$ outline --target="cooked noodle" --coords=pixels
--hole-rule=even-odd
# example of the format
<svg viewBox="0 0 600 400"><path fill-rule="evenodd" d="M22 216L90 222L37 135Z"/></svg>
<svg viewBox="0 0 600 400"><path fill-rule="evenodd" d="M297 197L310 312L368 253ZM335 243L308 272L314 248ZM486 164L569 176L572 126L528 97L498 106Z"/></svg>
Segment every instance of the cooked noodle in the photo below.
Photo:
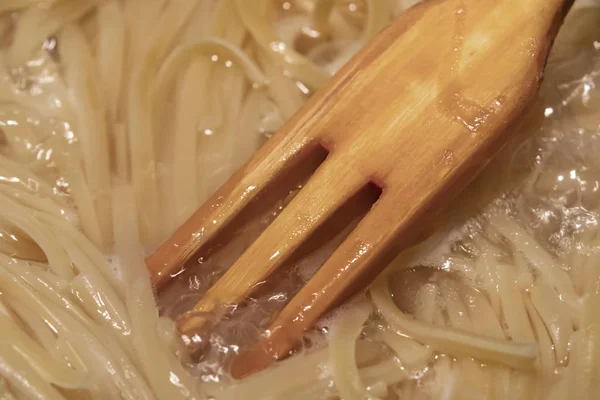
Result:
<svg viewBox="0 0 600 400"><path fill-rule="evenodd" d="M316 270L318 256L288 273L270 294L234 311L223 332L217 325L199 356L188 354L169 315L178 313L230 264L236 249L215 256L216 261L176 278L186 287L174 295L153 293L143 259L202 203L336 71L397 15L417 2L406 0L1 0L0 9L0 399L129 399L450 399L594 399L600 391L600 235L600 166L598 162L600 125L600 2L580 0L556 44L537 106L518 129L524 131L438 221L436 232L426 241L402 253L368 290L319 323L297 354L240 382L229 376L232 357L260 335L266 316Z"/></svg>

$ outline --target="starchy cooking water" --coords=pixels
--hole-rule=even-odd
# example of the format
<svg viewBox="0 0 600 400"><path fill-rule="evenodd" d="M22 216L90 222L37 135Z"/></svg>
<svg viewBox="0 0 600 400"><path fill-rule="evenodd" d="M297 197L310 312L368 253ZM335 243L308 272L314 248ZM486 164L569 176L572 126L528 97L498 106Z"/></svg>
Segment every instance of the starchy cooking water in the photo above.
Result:
<svg viewBox="0 0 600 400"><path fill-rule="evenodd" d="M271 319L315 272L356 221L258 287L247 302L204 313L208 329L194 337L180 338L174 326L197 300L275 218L303 185L293 186L290 195L235 232L227 246L211 248L174 273L172 284L153 294L142 257L169 234L304 103L308 97L390 20L416 1L341 0L319 2L319 9L311 0L253 0L185 1L162 0L46 1L36 9L37 0L0 2L0 399L257 399L511 399L593 400L600 391L600 296L599 291L600 221L600 9L597 0L582 1L557 40L539 98L504 151L438 219L432 234L419 245L404 251L369 289L322 319L293 356L240 382L229 375L237 356L265 335ZM466 137L480 134L504 99L493 99L483 108L473 103L464 92L450 91L442 106L450 120L463 125ZM464 0L456 10L456 30L446 40L457 69L469 54L460 23L482 0ZM448 168L458 161L449 149L438 155ZM524 54L536 43L523 43Z"/></svg>

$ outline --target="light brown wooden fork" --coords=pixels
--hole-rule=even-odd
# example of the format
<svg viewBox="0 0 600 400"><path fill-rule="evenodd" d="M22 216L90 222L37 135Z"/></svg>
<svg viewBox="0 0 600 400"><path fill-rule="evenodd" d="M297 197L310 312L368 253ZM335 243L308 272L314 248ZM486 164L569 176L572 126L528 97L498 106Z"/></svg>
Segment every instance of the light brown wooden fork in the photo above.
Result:
<svg viewBox="0 0 600 400"><path fill-rule="evenodd" d="M197 304L193 310L210 312L218 304L238 304L285 262L334 212L369 185L376 185L382 193L361 221L312 278L272 321L268 335L236 364L233 375L243 376L263 368L274 360L287 356L322 315L349 296L367 287L399 250L409 244L450 200L469 183L504 144L513 124L536 95L550 47L573 0L430 0L411 8L367 46L309 100L299 112L146 261L155 286L161 287L200 249L225 230L266 190L294 180L281 177L299 170L315 171L294 199ZM183 334L192 334L204 324L204 318L192 315L178 326Z"/></svg>

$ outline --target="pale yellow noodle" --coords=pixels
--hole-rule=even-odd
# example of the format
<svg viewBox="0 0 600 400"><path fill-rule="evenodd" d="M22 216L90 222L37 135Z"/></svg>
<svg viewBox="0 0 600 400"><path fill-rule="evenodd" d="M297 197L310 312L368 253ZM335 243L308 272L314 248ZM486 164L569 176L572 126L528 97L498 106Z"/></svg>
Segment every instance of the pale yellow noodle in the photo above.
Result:
<svg viewBox="0 0 600 400"><path fill-rule="evenodd" d="M457 384L460 377L451 358L447 356L443 356L436 363L433 368L433 377L431 378L433 387L422 389L418 388L418 382L412 393L414 397L412 397L420 400L432 397L447 400L453 399L459 389Z"/></svg>
<svg viewBox="0 0 600 400"><path fill-rule="evenodd" d="M87 324L87 317L84 311L80 310L72 300L69 295L67 290L63 291L53 288L49 283L52 281L47 281L43 275L36 271L30 266L19 263L7 264L3 267L14 276L19 278L23 282L36 291L43 300L68 309L69 314L81 322Z"/></svg>
<svg viewBox="0 0 600 400"><path fill-rule="evenodd" d="M515 285L516 279L512 266L500 263L496 266L499 290L504 318L509 335L513 341L521 343L530 343L534 342L535 338L525 306L523 296L524 296L519 287Z"/></svg>
<svg viewBox="0 0 600 400"><path fill-rule="evenodd" d="M473 322L474 331L487 336L501 339L505 338L505 335L499 321L490 305L488 298L483 294L476 290L470 287L467 287L464 294L466 301L470 306L468 310L470 317Z"/></svg>
<svg viewBox="0 0 600 400"><path fill-rule="evenodd" d="M448 328L440 328L415 320L401 312L394 304L390 297L386 279L380 278L370 291L371 296L375 304L392 328L444 352L458 356L470 355L481 359L495 362L517 368L526 369L531 368L537 354L537 347L533 344L519 344L478 335L471 332Z"/></svg>
<svg viewBox="0 0 600 400"><path fill-rule="evenodd" d="M214 134L221 133L217 131L219 122L212 123L206 120L215 117L216 113L212 112L219 100L208 81L220 79L213 72L215 68L212 62L206 59L193 61L185 73L181 83L176 102L175 135L173 139L173 151L171 155L173 166L172 174L173 187L172 192L174 209L177 214L173 220L175 228L185 221L195 210L199 199L199 190L198 172L204 169L191 167L197 164L198 149L202 147L202 136L206 133ZM198 99L198 93L205 94ZM212 167L216 168L216 163L212 163Z"/></svg>
<svg viewBox="0 0 600 400"><path fill-rule="evenodd" d="M13 65L19 66L23 64L42 43L49 37L57 33L62 27L71 22L76 21L87 13L90 12L97 3L97 0L58 0L48 8L36 7L28 8L20 18L16 28L10 54Z"/></svg>
<svg viewBox="0 0 600 400"><path fill-rule="evenodd" d="M135 190L137 206L140 214L139 218L140 232L144 244L150 246L156 246L160 239L158 224L160 220L159 213L155 146L152 123L151 83L168 54L169 50L181 34L184 26L196 6L195 2L172 2L167 5L161 18L164 22L160 25L160 29L150 36L152 39L142 58L143 62L135 68L130 80L127 109L128 113L128 125L129 147L136 150L131 152L131 175Z"/></svg>
<svg viewBox="0 0 600 400"><path fill-rule="evenodd" d="M42 262L46 261L46 257L42 250L39 247L27 234L4 218L0 218L0 252L6 254L23 259L28 260Z"/></svg>
<svg viewBox="0 0 600 400"><path fill-rule="evenodd" d="M196 384L180 364L178 359L168 352L168 348L161 340L158 334L158 314L149 277L145 273L145 267L143 255L143 248L138 238L135 207L133 191L127 188L121 188L115 192L115 202L121 206L115 208L120 210L118 217L120 222L119 227L115 234L118 244L116 249L122 263L130 269L130 289L127 293L127 307L132 318L133 334L133 346L140 361L146 377L158 397L172 399L201 399L202 397L197 393Z"/></svg>
<svg viewBox="0 0 600 400"><path fill-rule="evenodd" d="M312 28L320 34L328 34L330 30L329 24L332 12L335 4L335 0L316 0L313 11L311 16L312 18Z"/></svg>
<svg viewBox="0 0 600 400"><path fill-rule="evenodd" d="M446 311L448 318L448 325L461 330L468 331L474 331L473 325L466 307L462 300L460 293L462 288L452 279L445 279L440 286L441 286L442 295L445 301Z"/></svg>
<svg viewBox="0 0 600 400"><path fill-rule="evenodd" d="M37 311L43 319L52 325L59 336L64 336L87 367L92 370L96 379L101 379L107 390L114 391L117 387L125 399L132 400L152 398L146 386L124 351L111 335L100 327L87 320L81 321L68 313L63 308L51 302L45 302L23 282L19 282L18 278L0 269L0 287L8 296L9 303L12 308L12 301L18 301ZM105 365L113 365L113 372L105 370Z"/></svg>
<svg viewBox="0 0 600 400"><path fill-rule="evenodd" d="M488 302L487 299L476 290L468 286L463 288L463 300L468 306L468 312L473 324L473 330L481 334L492 337L504 338L504 333ZM501 366L489 365L487 368L490 375L491 387L491 395L498 399L509 398L511 391L511 369Z"/></svg>
<svg viewBox="0 0 600 400"><path fill-rule="evenodd" d="M498 399L510 398L509 397L511 394L511 370L501 367L497 367L489 367L490 369L489 373L491 374L491 392L490 397ZM515 391L517 396L519 396L520 391Z"/></svg>
<svg viewBox="0 0 600 400"><path fill-rule="evenodd" d="M484 399L489 398L491 386L491 377L487 369L483 369L478 361L467 358L462 358L457 360L453 364L453 368L457 374L456 389L454 393L454 397L459 398L465 398Z"/></svg>
<svg viewBox="0 0 600 400"><path fill-rule="evenodd" d="M538 312L529 298L525 298L525 303L528 313L528 315L532 323L538 346L540 352L538 359L539 366L538 369L544 374L549 375L553 373L557 365L557 360L555 352L553 351L551 339L547 330Z"/></svg>
<svg viewBox="0 0 600 400"><path fill-rule="evenodd" d="M74 277L74 272L64 251L54 246L54 240L52 231L47 227L35 223L34 219L30 217L28 209L23 207L17 203L3 196L0 196L0 214L3 218L8 219L16 226L23 231L35 241L44 252L51 266L57 274L68 279Z"/></svg>
<svg viewBox="0 0 600 400"><path fill-rule="evenodd" d="M24 192L9 188L5 188L0 185L0 192L13 198L0 195L0 201L8 211L7 217L19 226L25 226L36 235L48 235L48 239L35 239L36 243L47 243L46 247L42 246L43 250L50 254L49 261L51 267L61 267L62 275L70 278L71 264L67 259L71 260L76 267L86 273L96 275L98 271L110 284L104 291L108 294L116 298L116 294L112 294L113 288L120 289L121 285L107 268L105 259L98 249L81 233L73 223L73 218L68 217L70 210L65 210L48 199L39 198ZM36 216L27 214L29 210L37 210ZM62 243L64 247L55 246Z"/></svg>
<svg viewBox="0 0 600 400"><path fill-rule="evenodd" d="M573 323L571 317L571 312L560 299L555 291L544 277L538 277L534 285L530 290L530 297L533 305L536 309L549 332L554 348L559 365L567 361L568 354L568 342L574 331Z"/></svg>
<svg viewBox="0 0 600 400"><path fill-rule="evenodd" d="M596 326L596 328L581 330L574 333L570 339L570 343L569 364L565 379L568 379L570 395L574 399L592 399L592 393L597 393L594 389L598 388L597 379L599 375L598 369L600 366L597 356L599 343L598 333L600 333Z"/></svg>
<svg viewBox="0 0 600 400"><path fill-rule="evenodd" d="M39 5L49 6L59 0L3 0L0 4L0 13L8 11L15 11L34 6Z"/></svg>
<svg viewBox="0 0 600 400"><path fill-rule="evenodd" d="M235 145L234 157L235 159L233 168L238 168L242 166L259 147L262 140L261 135L257 134L258 125L261 118L260 113L264 103L268 101L266 90L262 87L261 89L251 90L247 93L240 112L239 121L239 133Z"/></svg>
<svg viewBox="0 0 600 400"><path fill-rule="evenodd" d="M216 124L211 120L215 117L214 108L214 103L219 101L212 92L208 83L215 66L207 56L217 57L221 63L234 63L235 68L241 67L253 84L262 85L267 84L267 79L260 70L235 44L241 40L240 31L237 38L229 36L228 40L217 37L208 37L188 46L175 50L161 69L153 95L154 99L164 99L168 86L178 73L191 63L180 86L179 96L177 100L175 135L171 159L174 168L171 172L173 184L172 194L173 208L179 214L169 220L177 226L194 210L198 203L198 199L205 199L208 195L207 190L198 189L197 169L188 167L196 163L196 154L198 145L206 154L219 142L220 137L232 137L232 133L223 132L220 122ZM211 139L212 145L208 147L202 143L202 136L197 133L215 134L216 139ZM238 87L242 82L235 84L212 77L219 82L219 86ZM233 96L227 96L227 102L233 107L240 102ZM234 111L226 121L235 121L239 111ZM192 62L193 58L203 56L208 59ZM200 170L214 168L214 160L211 166L204 166ZM200 112L200 116L196 116L190 105ZM205 93L196 104L200 91ZM230 24L240 26L239 22L233 20ZM231 170L226 169L228 175Z"/></svg>
<svg viewBox="0 0 600 400"><path fill-rule="evenodd" d="M122 183L130 179L129 160L130 160L129 153L129 146L127 133L127 129L124 123L115 123L113 126L114 149L115 166L117 179L117 184Z"/></svg>
<svg viewBox="0 0 600 400"><path fill-rule="evenodd" d="M84 175L79 166L74 160L68 160L61 169L63 171L63 175L69 183L71 195L75 206L78 211L81 228L85 235L94 243L102 243L102 235L97 212L94 206L94 200Z"/></svg>
<svg viewBox="0 0 600 400"><path fill-rule="evenodd" d="M57 400L66 400L51 383L46 381L43 376L39 375L35 369L12 348L0 348L0 374L8 380L12 386L16 388L17 393L32 399Z"/></svg>
<svg viewBox="0 0 600 400"><path fill-rule="evenodd" d="M7 146L12 150L14 159L19 162L24 163L31 161L33 154L31 148L41 141L38 138L34 123L28 115L31 113L16 112L7 105L3 105L3 110L0 111L0 127L2 134L2 138L7 142Z"/></svg>
<svg viewBox="0 0 600 400"><path fill-rule="evenodd" d="M234 65L222 67L215 71L215 79L212 83L213 87L212 93L219 93L218 88L214 86L217 81L223 82L227 89L222 91L221 95L213 96L221 112L222 118L214 128L208 125L208 129L214 129L213 135L204 135L200 138L199 146L209 154L213 154L223 148L227 151L221 151L220 157L200 156L197 164L202 170L209 171L212 165L218 164L219 168L214 168L208 178L199 182L200 192L200 200L205 201L234 171L232 167L233 161L233 144L237 140L238 126L236 122L241 108L243 96L247 86L247 82L239 69ZM208 116L207 121L213 120Z"/></svg>
<svg viewBox="0 0 600 400"><path fill-rule="evenodd" d="M176 71L184 72L179 89L176 94L176 103L174 127L174 132L170 141L172 148L166 161L172 166L170 182L167 183L171 206L169 218L169 227L173 230L188 218L197 206L199 198L198 177L198 168L189 168L196 164L197 152L201 131L209 127L199 127L201 117L197 116L198 112L205 113L211 102L217 100L212 98L208 83L210 78L215 79L211 74L213 66L211 61L199 59L188 65L167 64L166 74L174 77L177 73ZM158 86L165 85L166 81L163 81L159 75ZM157 99L164 99L164 95L158 95ZM158 88L158 92L166 90ZM202 97L197 95L203 93ZM214 126L209 129L216 129Z"/></svg>
<svg viewBox="0 0 600 400"><path fill-rule="evenodd" d="M123 122L127 121L130 94L129 91L133 89L130 84L134 74L141 68L141 64L145 61L145 55L150 45L150 39L155 35L157 20L166 0L128 0L123 2L125 22L124 64L123 69L123 86L118 104L119 118ZM129 144L127 143L127 152L129 152Z"/></svg>
<svg viewBox="0 0 600 400"><path fill-rule="evenodd" d="M553 260L552 256L545 251L533 237L526 232L513 221L508 218L497 215L493 215L488 218L491 227L498 230L501 234L509 240L516 250L521 252L527 257L534 267L540 271L558 292L563 298L566 303L571 306L576 303L575 296L571 282L566 272L561 269L557 262Z"/></svg>
<svg viewBox="0 0 600 400"><path fill-rule="evenodd" d="M304 103L305 97L295 83L285 76L284 72L273 58L272 53L262 50L258 50L257 57L259 64L270 78L270 83L268 87L269 94L279 109L283 118L287 121Z"/></svg>
<svg viewBox="0 0 600 400"><path fill-rule="evenodd" d="M432 283L427 283L419 288L415 297L416 309L414 315L419 320L428 323L433 323L438 306L438 299L439 285Z"/></svg>
<svg viewBox="0 0 600 400"><path fill-rule="evenodd" d="M48 214L63 220L73 225L77 226L77 217L70 208L62 204L58 203L51 197L43 197L36 193L31 193L22 190L22 187L17 187L10 185L0 185L0 192L34 211L37 211Z"/></svg>
<svg viewBox="0 0 600 400"><path fill-rule="evenodd" d="M366 387L371 387L373 395L377 396L386 397L387 387L409 379L408 375L401 371L394 360L388 359L360 369L360 378ZM335 383L326 379L321 379L312 385L306 386L300 386L286 395L285 399L292 399L296 400L317 398L324 395L322 393L331 393L325 398L339 398L339 394L335 391L330 390L330 386ZM263 396L264 390L259 393ZM263 398L259 395L258 400Z"/></svg>
<svg viewBox="0 0 600 400"><path fill-rule="evenodd" d="M205 201L231 173L231 161L226 149L231 149L227 142L232 140L235 133L230 132L231 118L236 119L239 114L226 115L228 107L238 107L241 102L240 96L235 94L237 88L246 83L238 68L232 62L238 62L250 79L257 79L256 84L266 84L266 78L240 49L246 33L244 26L239 19L232 1L228 0L220 3L216 11L215 21L211 29L211 35L221 35L202 40L207 50L212 51L211 60L219 63L209 65L210 77L204 84L206 95L198 106L197 125L192 127L195 140L193 146L190 142L193 152L190 156L190 163L184 164L184 159L179 156L180 152L176 149L174 153L175 161L179 166L174 172L178 182L177 174L190 165L197 165L194 171L211 171L210 177L202 179L200 174L193 174L194 181L182 184L197 188L193 202L189 203L187 209L180 209L185 218L197 208L198 201ZM221 157L216 159L211 156L205 156L221 153ZM177 114L181 116L185 108L180 107ZM177 148L185 155L183 148ZM189 78L192 71L188 71Z"/></svg>
<svg viewBox="0 0 600 400"><path fill-rule="evenodd" d="M235 151L237 142L241 141L240 135L244 133L239 119L242 112L244 98L248 91L260 89L260 85L254 85L250 86L245 78L240 72L240 67L234 64L228 67L226 63L226 70L223 72L228 83L229 90L224 95L225 99L229 99L231 101L225 101L225 122L223 128L226 140L225 144L229 150L226 155L228 164L229 176L236 171L234 165L237 161ZM223 176L218 182L219 186L228 176Z"/></svg>
<svg viewBox="0 0 600 400"><path fill-rule="evenodd" d="M370 397L362 380L356 364L355 342L359 337L365 322L373 311L372 305L365 301L363 301L350 309L342 311L337 322L332 329L329 348L331 362L332 374L341 397L346 400L361 400L366 397Z"/></svg>
<svg viewBox="0 0 600 400"><path fill-rule="evenodd" d="M105 325L114 329L116 334L123 335L127 335L131 334L131 322L125 306L111 289L98 276L92 275L79 274L71 281L70 286L74 296L78 299L83 310L85 310L90 318L100 325Z"/></svg>
<svg viewBox="0 0 600 400"><path fill-rule="evenodd" d="M416 340L402 336L391 330L385 330L381 335L385 344L393 350L400 363L400 366L408 371L409 373L425 369L428 363L432 360L433 354L433 350L427 346L420 344Z"/></svg>
<svg viewBox="0 0 600 400"><path fill-rule="evenodd" d="M136 59L140 51L145 51L150 42L150 38L153 34L153 29L157 29L154 25L161 12L169 2L168 0L129 0L124 2L124 10L126 15L128 28L127 30L130 35L132 55Z"/></svg>
<svg viewBox="0 0 600 400"><path fill-rule="evenodd" d="M17 185L29 191L37 193L41 196L46 197L51 197L53 194L53 188L48 183L36 176L24 166L0 154L0 183L4 185L8 184L9 186Z"/></svg>
<svg viewBox="0 0 600 400"><path fill-rule="evenodd" d="M271 137L283 126L285 122L279 110L271 100L265 98L263 99L259 98L259 104L257 104L256 110L258 110L258 115L254 116L260 121L253 126L258 125L257 130L262 135L256 135L256 132L253 133L258 144L264 142L264 139Z"/></svg>
<svg viewBox="0 0 600 400"><path fill-rule="evenodd" d="M476 274L482 281L483 285L482 285L490 299L490 304L494 312L496 318L499 318L501 314L501 299L497 291L498 285L498 277L496 271L495 260L490 256L488 248L482 248L483 252L475 261Z"/></svg>
<svg viewBox="0 0 600 400"><path fill-rule="evenodd" d="M207 392L219 399L229 399L262 400L264 396L264 387L270 387L269 392L274 398L297 399L305 399L320 396L325 392L331 392L331 398L335 398L335 390L329 389L333 384L330 365L329 349L325 347L321 349L314 349L306 353L297 355L282 361L275 367L255 374L241 381L229 385L206 388ZM401 370L394 360L390 359L382 362L373 361L373 356L377 351L377 347L368 341L357 341L356 346L357 365L374 363L360 368L360 376L365 385L369 386L384 382L389 385L405 380L409 376Z"/></svg>
<svg viewBox="0 0 600 400"><path fill-rule="evenodd" d="M211 36L198 40L191 44L179 47L173 51L160 70L155 87L153 95L155 101L165 98L169 86L180 71L196 57L203 57L210 58L209 56L215 55L222 60L230 60L242 70L253 84L259 86L264 86L269 84L269 80L252 59L231 41L215 36Z"/></svg>
<svg viewBox="0 0 600 400"><path fill-rule="evenodd" d="M2 336L0 339L0 354L5 354L12 351L20 356L47 382L65 388L80 388L84 386L84 375L76 372L52 358L50 354L31 338L10 319L0 315L0 328L2 331Z"/></svg>
<svg viewBox="0 0 600 400"><path fill-rule="evenodd" d="M200 385L183 367L176 352L184 352L172 321L159 317L143 259L143 246L151 250L264 141L263 137L278 129L328 77L413 0L318 1L224 0L49 0L40 8L38 0L0 0L0 12L18 10L1 28L16 35L0 61L0 120L15 120L19 125L4 126L0 162L0 232L14 235L24 246L0 243L0 249L37 262L29 262L0 255L0 349L0 388L14 391L10 396L73 400L201 398L208 393L221 400L281 399L341 398L458 399L589 399L600 389L600 276L595 254L576 252L554 257L518 221L492 212L476 223L478 232L462 236L467 253L455 254L448 244L442 268L414 291L414 309L409 316L395 304L390 286L392 274L408 266L423 267L418 251L400 257L369 290L371 301L349 306L334 323L328 345L291 358L239 382ZM294 40L307 23L324 39L305 56L293 48ZM112 272L101 249L110 247L113 227L117 245L119 273ZM586 115L579 124L593 130L587 111L578 109L579 91L566 107L573 116ZM60 61L40 50L43 41L57 34ZM585 230L574 239L592 249L600 245L597 233ZM34 96L11 82L32 76L32 89L53 93ZM556 178L540 166L536 172L548 181L542 190L553 191ZM73 126L77 138L66 140L58 127L64 121ZM56 193L56 178L68 184L68 193ZM18 68L33 57L40 59L19 72ZM421 256L432 250L423 245ZM377 308L377 317L367 318Z"/></svg>
<svg viewBox="0 0 600 400"><path fill-rule="evenodd" d="M8 304L8 300L5 299L7 303L5 306L10 309L11 315L16 316L23 326L23 329L27 329L32 337L43 346L46 350L53 349L57 346L57 340L55 334L44 320L42 320L36 312L19 302L13 302L12 304Z"/></svg>
<svg viewBox="0 0 600 400"><path fill-rule="evenodd" d="M373 399L378 397L385 398L387 395L389 385L397 383L409 378L404 372L400 370L394 360L388 359L363 368L359 369L360 380L367 389L369 394L367 398ZM316 392L312 397L319 395Z"/></svg>
<svg viewBox="0 0 600 400"><path fill-rule="evenodd" d="M259 13L260 7L253 2L252 3L242 0L235 0L236 5L241 19L245 26L262 49L277 59L279 64L285 69L289 71L294 78L303 83L313 90L321 86L327 80L327 75L320 70L311 62L304 57L293 50L285 46L276 36L270 24L265 24ZM264 2L264 0L258 0L257 1Z"/></svg>
<svg viewBox="0 0 600 400"><path fill-rule="evenodd" d="M78 135L82 149L82 158L86 179L93 198L102 240L95 244L101 248L107 248L112 242L112 221L110 195L110 164L108 156L109 148L106 121L106 110L103 95L97 83L97 72L91 49L87 43L82 31L76 27L72 25L65 27L60 37L62 43L61 54L66 70L67 82L72 89L74 95L73 106L79 116L77 127Z"/></svg>
<svg viewBox="0 0 600 400"><path fill-rule="evenodd" d="M389 9L385 3L381 0L366 0L367 8L367 19L363 34L363 39L365 42L371 39L385 27L390 23L390 14Z"/></svg>
<svg viewBox="0 0 600 400"><path fill-rule="evenodd" d="M8 383L4 377L0 376L0 400L17 400L13 395L13 394L8 386Z"/></svg>
<svg viewBox="0 0 600 400"><path fill-rule="evenodd" d="M518 252L513 255L515 263L515 266L518 271L517 281L519 285L522 290L527 290L532 287L534 282L534 278L529 266L529 264L525 256L520 252Z"/></svg>
<svg viewBox="0 0 600 400"><path fill-rule="evenodd" d="M126 28L123 7L118 0L110 0L99 6L96 14L98 29L98 34L96 54L99 75L101 79L108 111L111 121L116 122L118 115L119 100L123 89L123 80L125 49L125 42Z"/></svg>
<svg viewBox="0 0 600 400"><path fill-rule="evenodd" d="M239 399L242 395L246 400L260 399L263 389L268 386L271 386L271 394L276 398L290 395L301 390L302 386L307 386L312 385L319 380L323 372L327 370L329 357L327 348L316 350L290 358L281 362L278 367L257 373L243 380L224 387L218 387L207 392L216 396L220 399Z"/></svg>
<svg viewBox="0 0 600 400"><path fill-rule="evenodd" d="M561 379L553 386L552 390L548 391L546 399L551 400L570 400L570 397L568 381L565 379ZM565 373L564 368L557 372L562 375Z"/></svg>
<svg viewBox="0 0 600 400"><path fill-rule="evenodd" d="M192 23L188 24L183 33L181 43L186 44L211 35L215 35L213 29L222 24L221 20L223 13L219 11L224 5L225 2L210 0L208 1L200 1L194 12L194 14L190 20Z"/></svg>

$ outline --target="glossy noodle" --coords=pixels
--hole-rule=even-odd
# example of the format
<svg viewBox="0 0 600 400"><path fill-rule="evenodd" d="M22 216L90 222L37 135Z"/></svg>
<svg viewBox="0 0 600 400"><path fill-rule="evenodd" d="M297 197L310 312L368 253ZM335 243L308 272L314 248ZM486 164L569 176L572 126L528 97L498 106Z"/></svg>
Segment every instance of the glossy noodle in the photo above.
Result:
<svg viewBox="0 0 600 400"><path fill-rule="evenodd" d="M543 87L535 106L518 127L516 138L456 202L439 217L433 234L417 246L404 250L368 290L322 320L295 355L239 382L229 375L232 359L263 333L268 314L280 308L323 261L320 252L274 283L272 291L253 298L251 304L221 311L229 317L205 339L199 354L190 354L175 328L175 321L230 264L243 246L278 213L258 217L255 225L207 262L179 273L172 288L154 293L143 260L269 138L333 74L388 23L417 1L385 0L1 0L0 5L0 399L96 400L181 399L491 399L595 399L600 390L600 87L600 2L578 1L554 48Z"/></svg>

